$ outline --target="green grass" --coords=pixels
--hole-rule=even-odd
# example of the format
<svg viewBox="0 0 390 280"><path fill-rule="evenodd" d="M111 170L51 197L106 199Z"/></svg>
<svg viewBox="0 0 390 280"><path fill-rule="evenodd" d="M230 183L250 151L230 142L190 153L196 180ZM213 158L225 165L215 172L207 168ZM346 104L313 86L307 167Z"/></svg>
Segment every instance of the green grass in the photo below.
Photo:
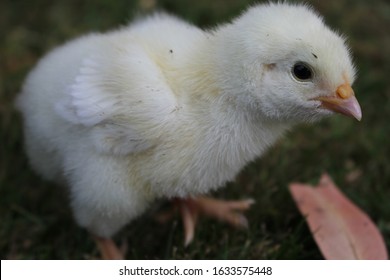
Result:
<svg viewBox="0 0 390 280"><path fill-rule="evenodd" d="M154 221L152 211L123 229L114 239L119 243L127 242L129 259L318 259L322 258L303 219L297 210L287 189L288 184L293 181L316 183L321 173L327 171L344 192L358 205L369 214L379 227L389 248L390 244L390 80L390 4L385 0L357 0L308 1L325 16L327 23L348 36L359 73L354 88L363 109L363 119L360 123L337 115L312 126L300 126L280 141L261 159L247 166L234 181L213 195L232 199L252 197L258 201L246 215L251 223L249 231L241 231L207 219L200 222L193 245L183 248L183 234L179 216L171 222L161 226ZM0 106L0 258L5 259L92 259L100 257L90 236L74 223L65 190L43 181L30 170L24 153L20 117L13 108L13 100L21 87L24 77L45 52L69 39L89 31L110 29L124 24L137 14L146 12L147 8L139 3L149 1L75 1L50 1L46 0L24 1L8 1L0 1ZM209 27L235 16L252 1L215 0L190 1L167 0L158 2L157 6L203 27Z"/></svg>

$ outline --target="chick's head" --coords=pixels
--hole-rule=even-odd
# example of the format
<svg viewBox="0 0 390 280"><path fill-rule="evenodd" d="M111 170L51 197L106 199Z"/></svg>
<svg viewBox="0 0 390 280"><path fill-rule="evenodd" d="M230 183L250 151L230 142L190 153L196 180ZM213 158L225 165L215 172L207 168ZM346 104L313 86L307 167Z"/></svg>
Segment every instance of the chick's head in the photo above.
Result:
<svg viewBox="0 0 390 280"><path fill-rule="evenodd" d="M315 121L335 112L354 117L360 121L361 111L351 86L354 80L355 72L350 53L344 38L328 28L320 17L308 7L282 4L270 4L251 8L233 23L230 27L230 40L226 47L226 51L229 58L224 66L226 70L229 64L235 69L226 83L231 93L238 102L254 109L265 117L275 120L298 122L304 121L308 122Z"/></svg>

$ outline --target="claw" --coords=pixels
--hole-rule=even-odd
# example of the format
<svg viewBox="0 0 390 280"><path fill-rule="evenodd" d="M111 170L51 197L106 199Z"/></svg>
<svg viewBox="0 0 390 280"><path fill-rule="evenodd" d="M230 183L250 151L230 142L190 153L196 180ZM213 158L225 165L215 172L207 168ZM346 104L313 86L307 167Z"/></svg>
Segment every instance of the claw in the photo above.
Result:
<svg viewBox="0 0 390 280"><path fill-rule="evenodd" d="M184 242L184 246L187 247L192 241L194 237L195 228L197 220L197 213L193 211L192 212L189 204L188 206L185 202L181 201L180 202L179 207L182 217L185 235Z"/></svg>

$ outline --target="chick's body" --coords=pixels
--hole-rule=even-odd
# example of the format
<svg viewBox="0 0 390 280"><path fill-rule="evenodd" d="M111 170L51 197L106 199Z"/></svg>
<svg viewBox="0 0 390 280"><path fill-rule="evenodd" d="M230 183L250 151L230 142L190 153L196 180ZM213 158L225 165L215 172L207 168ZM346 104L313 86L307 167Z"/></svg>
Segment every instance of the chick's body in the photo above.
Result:
<svg viewBox="0 0 390 280"><path fill-rule="evenodd" d="M29 75L17 104L24 116L27 153L34 169L47 179L66 184L70 189L72 206L77 222L99 236L110 236L135 217L145 211L156 198L187 197L209 192L233 178L246 163L257 157L292 125L302 121L312 121L330 113L309 98L325 95L344 82L342 77L352 82L353 71L348 54L340 38L324 27L320 19L305 7L276 4L252 8L237 21L212 31L205 31L168 15L156 15L121 29L104 34L91 34L70 42L48 54ZM265 53L268 48L261 41L276 30L267 30L268 13L282 8L289 12L294 19L303 13L313 23L312 30L298 31L297 39L322 29L335 50L340 50L337 70L331 69L320 77L323 82L315 93L309 92L306 97L296 96L297 101L288 94L280 94L275 91L289 91L288 84L273 78L282 75L284 65L277 60L289 59L292 53L272 55ZM318 57L326 46L307 44ZM256 25L249 20L256 21L250 13L263 16ZM276 105L279 101L278 97L287 100L283 106ZM258 53L250 51L249 43L258 48ZM260 38L250 38L256 28ZM297 59L302 60L309 55L305 54ZM308 59L316 61L310 54Z"/></svg>

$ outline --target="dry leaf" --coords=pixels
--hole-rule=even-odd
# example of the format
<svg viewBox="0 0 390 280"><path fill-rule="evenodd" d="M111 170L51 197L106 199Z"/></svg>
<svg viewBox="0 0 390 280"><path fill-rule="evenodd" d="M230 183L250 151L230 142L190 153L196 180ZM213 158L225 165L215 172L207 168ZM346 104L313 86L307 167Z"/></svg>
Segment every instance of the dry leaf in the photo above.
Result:
<svg viewBox="0 0 390 280"><path fill-rule="evenodd" d="M321 179L319 185L315 187L297 183L291 184L289 187L293 197L301 213L305 216L315 240L321 251L325 259L388 259L388 255L383 238L375 225L366 214L355 205L346 197L340 191L334 184L329 176L324 174Z"/></svg>

